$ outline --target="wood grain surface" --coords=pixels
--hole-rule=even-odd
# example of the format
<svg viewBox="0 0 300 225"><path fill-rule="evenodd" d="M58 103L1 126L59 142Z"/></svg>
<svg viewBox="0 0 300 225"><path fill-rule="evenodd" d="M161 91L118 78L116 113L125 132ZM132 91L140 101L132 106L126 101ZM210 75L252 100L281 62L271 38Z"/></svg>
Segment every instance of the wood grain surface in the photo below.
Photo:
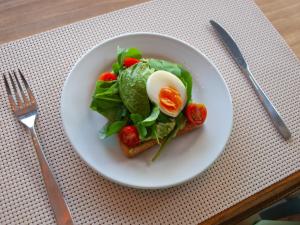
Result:
<svg viewBox="0 0 300 225"><path fill-rule="evenodd" d="M300 59L300 0L256 0L256 3L261 9L274 26L280 33L298 57Z"/></svg>
<svg viewBox="0 0 300 225"><path fill-rule="evenodd" d="M146 2L146 0L0 0L0 43L2 43L18 39L31 35L78 21L123 8L139 3Z"/></svg>
<svg viewBox="0 0 300 225"><path fill-rule="evenodd" d="M8 42L74 22L140 3L147 1L145 0L52 0L0 0L0 43ZM300 173L299 171L246 199L234 206L201 223L201 225L223 225L228 224L233 225L250 215L265 207L296 190L300 188ZM284 38L295 53L300 59L300 0L256 0L257 4Z"/></svg>
<svg viewBox="0 0 300 225"><path fill-rule="evenodd" d="M0 0L0 43L3 43L22 38L33 34L38 33L57 27L112 11L147 1L148 0L61 0ZM298 57L300 59L300 0L256 0L256 2L265 14L281 34Z"/></svg>

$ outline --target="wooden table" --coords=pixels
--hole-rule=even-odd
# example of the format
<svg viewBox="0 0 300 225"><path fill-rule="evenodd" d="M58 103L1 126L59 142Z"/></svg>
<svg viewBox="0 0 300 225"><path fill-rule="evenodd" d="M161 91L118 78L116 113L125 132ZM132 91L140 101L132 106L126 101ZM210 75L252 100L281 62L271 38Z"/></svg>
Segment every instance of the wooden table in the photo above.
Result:
<svg viewBox="0 0 300 225"><path fill-rule="evenodd" d="M78 0L55 0L51 1L39 0L2 0L0 3L0 43L4 43L38 33L84 19L139 3L145 2L147 0L90 0L86 1ZM269 187L246 199L236 205L201 223L201 225L235 224L256 212L300 188L300 170L281 181ZM300 0L255 0L258 5L281 34L298 57L300 58Z"/></svg>

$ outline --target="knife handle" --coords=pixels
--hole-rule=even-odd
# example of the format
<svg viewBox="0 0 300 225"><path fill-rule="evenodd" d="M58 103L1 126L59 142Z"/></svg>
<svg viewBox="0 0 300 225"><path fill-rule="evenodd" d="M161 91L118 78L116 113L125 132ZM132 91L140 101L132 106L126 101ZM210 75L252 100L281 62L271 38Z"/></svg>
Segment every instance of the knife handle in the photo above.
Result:
<svg viewBox="0 0 300 225"><path fill-rule="evenodd" d="M248 79L252 85L259 99L263 105L270 117L274 125L278 131L283 137L286 141L287 140L291 138L291 133L284 122L279 113L273 105L272 103L267 96L260 87L248 67L246 68L242 68L242 71L246 74Z"/></svg>

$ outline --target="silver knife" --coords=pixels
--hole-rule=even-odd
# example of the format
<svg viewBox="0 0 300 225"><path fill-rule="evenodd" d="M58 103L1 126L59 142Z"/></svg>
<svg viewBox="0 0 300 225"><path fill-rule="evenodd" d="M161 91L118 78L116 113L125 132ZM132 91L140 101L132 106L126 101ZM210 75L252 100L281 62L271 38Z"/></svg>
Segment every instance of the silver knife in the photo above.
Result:
<svg viewBox="0 0 300 225"><path fill-rule="evenodd" d="M283 137L286 141L287 140L291 138L291 133L284 122L280 115L267 96L263 91L259 85L254 78L242 54L237 45L233 39L219 24L212 20L210 20L211 25L212 25L217 32L220 38L231 55L242 71L246 76L252 85L259 99L268 113L274 125L278 131Z"/></svg>

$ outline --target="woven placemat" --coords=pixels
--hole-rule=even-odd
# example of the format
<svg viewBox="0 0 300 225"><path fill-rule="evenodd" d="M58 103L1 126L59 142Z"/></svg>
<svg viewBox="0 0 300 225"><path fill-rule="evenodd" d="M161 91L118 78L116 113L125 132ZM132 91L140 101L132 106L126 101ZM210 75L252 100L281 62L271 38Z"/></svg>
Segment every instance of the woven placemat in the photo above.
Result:
<svg viewBox="0 0 300 225"><path fill-rule="evenodd" d="M300 139L299 134L300 112L300 63L275 29L251 0L208 0L203 1L187 0L163 0L151 2L100 16L74 24L0 46L0 73L20 67L30 82L32 88L38 99L39 109L38 131L45 153L72 212L76 224L196 224L208 218L300 169ZM169 189L152 191L131 189L114 184L97 175L83 163L75 153L63 131L60 113L60 97L63 84L72 66L82 54L103 40L122 33L135 31L158 32L176 37L189 43L204 53L215 63L227 82L233 99L234 111L234 125L232 135L224 152L211 168L195 179L183 185ZM0 203L0 224L51 224L55 223L40 173L38 162L29 136L16 120L9 109L3 82L0 85L0 131ZM220 22L233 35L249 63L256 78L281 113L293 133L293 141L285 142L278 134L249 84L226 51L209 24L209 18Z"/></svg>

